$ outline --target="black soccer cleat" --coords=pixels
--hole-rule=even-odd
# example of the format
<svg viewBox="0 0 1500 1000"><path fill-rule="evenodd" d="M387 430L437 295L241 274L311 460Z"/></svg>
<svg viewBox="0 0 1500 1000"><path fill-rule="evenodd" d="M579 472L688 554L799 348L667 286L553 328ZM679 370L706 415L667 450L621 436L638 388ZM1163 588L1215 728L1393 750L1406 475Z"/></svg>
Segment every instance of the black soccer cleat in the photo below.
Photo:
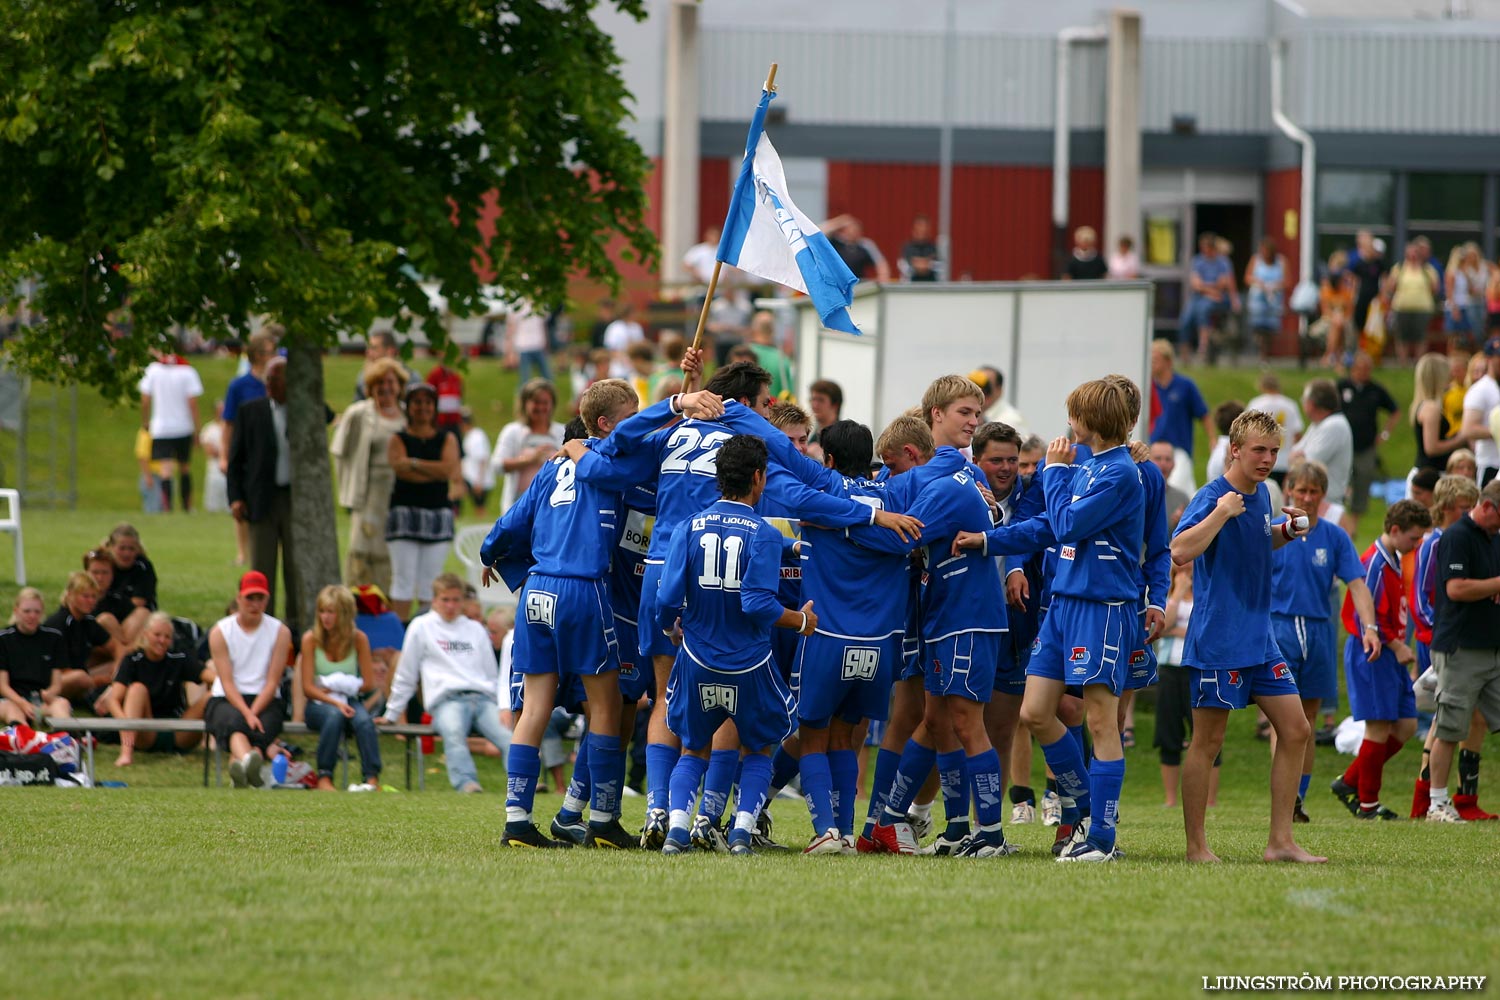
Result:
<svg viewBox="0 0 1500 1000"><path fill-rule="evenodd" d="M501 842L503 846L513 848L552 849L573 847L571 843L551 839L547 837L531 822L521 822L519 823L507 823Z"/></svg>
<svg viewBox="0 0 1500 1000"><path fill-rule="evenodd" d="M1330 786L1330 790L1353 815L1358 815L1360 807L1357 789L1345 784L1341 777L1335 779Z"/></svg>
<svg viewBox="0 0 1500 1000"><path fill-rule="evenodd" d="M632 835L622 827L617 819L611 819L608 823L597 825L590 822L583 846L590 848L621 850L639 849L639 838Z"/></svg>

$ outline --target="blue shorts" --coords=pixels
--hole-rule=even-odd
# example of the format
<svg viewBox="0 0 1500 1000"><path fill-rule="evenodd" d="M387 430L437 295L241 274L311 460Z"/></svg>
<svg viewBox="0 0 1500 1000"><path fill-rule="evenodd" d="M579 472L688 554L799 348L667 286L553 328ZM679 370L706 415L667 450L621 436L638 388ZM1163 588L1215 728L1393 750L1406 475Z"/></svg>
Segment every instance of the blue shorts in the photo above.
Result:
<svg viewBox="0 0 1500 1000"><path fill-rule="evenodd" d="M1338 696L1337 669L1332 635L1328 620L1272 614L1271 619L1272 635L1293 676L1301 697L1306 700L1319 699L1332 706L1336 704Z"/></svg>
<svg viewBox="0 0 1500 1000"><path fill-rule="evenodd" d="M1253 698L1282 695L1298 696L1299 692L1290 669L1283 660L1237 669L1209 670L1191 668L1192 708L1245 709Z"/></svg>
<svg viewBox="0 0 1500 1000"><path fill-rule="evenodd" d="M923 689L932 694L957 696L978 703L989 703L995 688L995 673L1005 632L973 631L960 632L931 641L923 641L923 659L926 670Z"/></svg>
<svg viewBox="0 0 1500 1000"><path fill-rule="evenodd" d="M797 630L772 627L771 632L771 642L773 662L783 679L790 685L792 676L797 664L802 636Z"/></svg>
<svg viewBox="0 0 1500 1000"><path fill-rule="evenodd" d="M993 692L1020 697L1024 694L1026 679L1025 664L1018 659L1015 652L1012 632L1000 633L1001 642L993 684Z"/></svg>
<svg viewBox="0 0 1500 1000"><path fill-rule="evenodd" d="M558 687L554 697L554 707L562 707L571 714L581 714L587 699L581 676L569 673L558 676ZM510 689L509 693L511 710L518 715L524 707L524 683L526 675L512 671L510 678Z"/></svg>
<svg viewBox="0 0 1500 1000"><path fill-rule="evenodd" d="M663 566L661 561L648 561L644 563L641 597L637 620L637 648L643 657L662 656L676 656L677 648L672 642L655 624L657 620L657 593Z"/></svg>
<svg viewBox="0 0 1500 1000"><path fill-rule="evenodd" d="M521 674L547 673L592 675L619 670L618 643L614 628L614 617L608 601L606 584L602 581L550 576L533 573L526 579L519 601L512 670Z"/></svg>
<svg viewBox="0 0 1500 1000"><path fill-rule="evenodd" d="M1430 644L1419 641L1414 642L1414 650L1416 657L1416 661L1417 671L1419 676L1432 666L1431 649Z"/></svg>
<svg viewBox="0 0 1500 1000"><path fill-rule="evenodd" d="M1026 674L1058 681L1073 686L1104 685L1117 697L1125 688L1127 656L1136 640L1133 630L1139 627L1139 615L1133 603L1110 604L1054 595L1033 647Z"/></svg>
<svg viewBox="0 0 1500 1000"><path fill-rule="evenodd" d="M897 680L904 681L923 677L925 673L923 664L922 651L922 642L918 634L908 631L903 638L901 648L902 660Z"/></svg>
<svg viewBox="0 0 1500 1000"><path fill-rule="evenodd" d="M732 719L736 723L742 745L757 750L780 744L793 730L794 703L791 691L782 680L769 657L760 665L749 670L730 673L715 670L702 664L683 648L674 662L666 693L668 727L681 739L684 749L696 751L710 748L714 735L724 722Z"/></svg>
<svg viewBox="0 0 1500 1000"><path fill-rule="evenodd" d="M1393 721L1416 717L1416 711L1413 682L1405 666L1400 664L1391 650L1384 648L1374 661L1368 660L1359 642L1352 635L1345 643L1345 673L1351 716L1358 721Z"/></svg>
<svg viewBox="0 0 1500 1000"><path fill-rule="evenodd" d="M861 639L816 632L801 641L797 665L791 680L791 688L797 699L798 719L814 728L823 728L835 717L853 725L863 718L881 721L888 719L892 686L902 648L902 634L897 632L879 639Z"/></svg>
<svg viewBox="0 0 1500 1000"><path fill-rule="evenodd" d="M619 683L622 700L631 703L637 702L643 694L654 694L654 678L651 661L639 655L637 650L620 648ZM622 636L636 634L636 623L615 615L616 634Z"/></svg>

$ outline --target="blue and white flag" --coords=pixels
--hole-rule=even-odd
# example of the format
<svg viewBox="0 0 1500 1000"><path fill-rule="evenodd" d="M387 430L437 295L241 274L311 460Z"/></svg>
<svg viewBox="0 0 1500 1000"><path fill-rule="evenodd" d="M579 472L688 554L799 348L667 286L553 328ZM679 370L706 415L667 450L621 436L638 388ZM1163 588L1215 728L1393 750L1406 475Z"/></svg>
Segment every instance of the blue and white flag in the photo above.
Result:
<svg viewBox="0 0 1500 1000"><path fill-rule="evenodd" d="M859 334L848 313L856 278L817 226L794 205L789 196L781 160L763 130L765 116L774 93L764 90L748 132L745 156L732 195L717 255L719 260L761 277L806 293L812 300L825 328Z"/></svg>

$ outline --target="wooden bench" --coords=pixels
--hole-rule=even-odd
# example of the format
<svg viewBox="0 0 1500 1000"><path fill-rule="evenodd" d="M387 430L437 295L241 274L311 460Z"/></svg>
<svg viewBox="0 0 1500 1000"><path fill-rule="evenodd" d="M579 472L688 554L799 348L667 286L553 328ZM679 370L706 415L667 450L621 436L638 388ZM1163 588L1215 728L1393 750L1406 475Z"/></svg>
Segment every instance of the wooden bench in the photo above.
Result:
<svg viewBox="0 0 1500 1000"><path fill-rule="evenodd" d="M209 787L210 759L213 763L214 785L222 785L223 751L217 747L209 749L203 720L43 717L39 727L46 731L93 734L102 732L205 733L203 785ZM425 790L425 768L421 737L436 736L435 728L426 724L389 724L378 726L379 733L406 737L405 772L406 789L411 790L414 764L418 790ZM94 740L79 740L84 745L86 770L91 782L95 779ZM304 723L288 722L282 726L282 735L316 735ZM345 748L340 751L347 780L349 759L346 736Z"/></svg>

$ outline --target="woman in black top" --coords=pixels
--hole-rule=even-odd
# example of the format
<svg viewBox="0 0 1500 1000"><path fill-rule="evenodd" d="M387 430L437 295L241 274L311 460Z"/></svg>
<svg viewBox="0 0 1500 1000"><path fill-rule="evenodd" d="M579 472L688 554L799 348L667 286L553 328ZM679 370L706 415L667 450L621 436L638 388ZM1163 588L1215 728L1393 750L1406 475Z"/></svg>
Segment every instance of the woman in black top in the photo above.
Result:
<svg viewBox="0 0 1500 1000"><path fill-rule="evenodd" d="M120 620L122 642L128 645L134 643L149 614L157 608L157 577L153 566L143 550L138 532L129 523L120 523L112 531L104 545L114 562L114 577L108 596L111 605L122 611L129 609Z"/></svg>
<svg viewBox="0 0 1500 1000"><path fill-rule="evenodd" d="M60 696L61 670L67 658L61 633L42 624L44 605L41 593L36 588L24 587L16 598L10 626L0 631L0 723L26 723L40 728L33 703L34 698L40 700L43 711L50 716L69 716L71 712L68 701Z"/></svg>
<svg viewBox="0 0 1500 1000"><path fill-rule="evenodd" d="M112 635L97 620L93 614L100 592L92 576L82 571L75 571L69 576L62 598L62 606L43 622L63 635L66 654L62 675L62 694L72 702L85 707L93 702L96 693L108 685L114 673L117 648Z"/></svg>
<svg viewBox="0 0 1500 1000"><path fill-rule="evenodd" d="M457 438L436 426L437 396L435 388L424 383L408 388L406 428L391 436L387 454L396 477L385 530L392 561L391 609L406 622L414 599L424 598L442 567L455 530L449 496L462 495L453 490L459 475L459 448Z"/></svg>
<svg viewBox="0 0 1500 1000"><path fill-rule="evenodd" d="M122 659L113 683L98 704L101 713L124 719L202 719L208 700L207 688L195 688L193 704L188 705L189 685L206 685L212 682L212 671L205 668L191 656L173 649L175 634L171 616L159 611L150 614L138 640L137 648ZM121 732L121 751L115 765L123 768L133 763L133 753L138 741L143 749L154 752L186 752L202 741L202 732L153 733Z"/></svg>
<svg viewBox="0 0 1500 1000"><path fill-rule="evenodd" d="M1448 358L1435 353L1428 353L1419 358L1415 368L1413 401L1410 412L1416 446L1415 469L1432 468L1440 473L1444 472L1450 455L1457 449L1466 446L1466 439L1451 427L1443 411L1443 398L1448 385L1450 369Z"/></svg>

